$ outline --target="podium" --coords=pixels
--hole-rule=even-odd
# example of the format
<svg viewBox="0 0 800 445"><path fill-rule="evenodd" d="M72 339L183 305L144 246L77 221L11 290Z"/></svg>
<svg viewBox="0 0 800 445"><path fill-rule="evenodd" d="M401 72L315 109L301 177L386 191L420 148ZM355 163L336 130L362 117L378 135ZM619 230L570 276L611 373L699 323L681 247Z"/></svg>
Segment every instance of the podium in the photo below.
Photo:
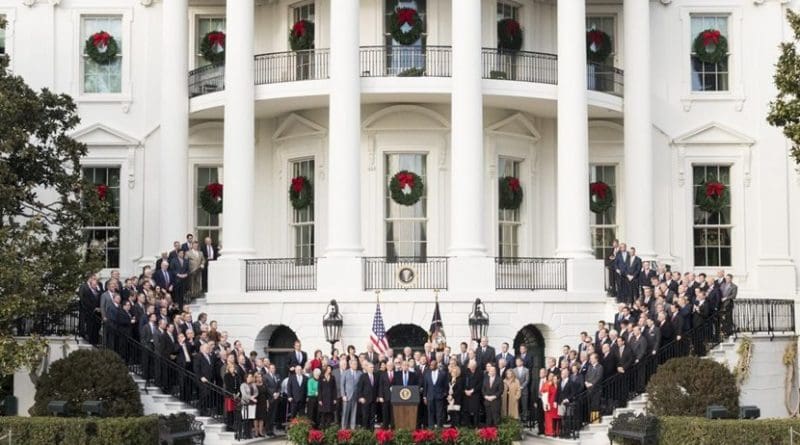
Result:
<svg viewBox="0 0 800 445"><path fill-rule="evenodd" d="M395 385L390 388L391 396L391 401L395 428L411 431L416 430L418 408L420 400L420 390L418 386L407 386Z"/></svg>

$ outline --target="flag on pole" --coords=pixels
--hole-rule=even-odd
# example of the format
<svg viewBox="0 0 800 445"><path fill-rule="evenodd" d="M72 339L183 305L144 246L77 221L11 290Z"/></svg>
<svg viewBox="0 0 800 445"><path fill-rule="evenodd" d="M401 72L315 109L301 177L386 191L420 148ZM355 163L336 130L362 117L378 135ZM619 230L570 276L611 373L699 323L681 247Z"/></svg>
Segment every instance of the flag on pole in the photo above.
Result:
<svg viewBox="0 0 800 445"><path fill-rule="evenodd" d="M385 354L389 348L388 340L386 337L385 327L381 313L379 302L376 306L376 310L373 321L371 334L369 339L379 353Z"/></svg>
<svg viewBox="0 0 800 445"><path fill-rule="evenodd" d="M435 309L433 315L431 325L429 330L431 338L434 339L436 338L436 334L443 329L443 324L441 319L441 315L439 306L438 297L435 305Z"/></svg>

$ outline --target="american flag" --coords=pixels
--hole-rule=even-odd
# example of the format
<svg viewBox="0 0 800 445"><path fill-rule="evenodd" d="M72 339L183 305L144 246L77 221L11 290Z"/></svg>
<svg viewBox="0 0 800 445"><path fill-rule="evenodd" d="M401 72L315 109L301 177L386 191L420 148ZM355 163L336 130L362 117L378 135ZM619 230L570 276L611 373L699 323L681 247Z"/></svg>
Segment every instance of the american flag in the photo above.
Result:
<svg viewBox="0 0 800 445"><path fill-rule="evenodd" d="M372 327L372 331L370 335L370 340L379 353L386 353L389 348L388 340L386 337L386 333L379 303L377 304Z"/></svg>

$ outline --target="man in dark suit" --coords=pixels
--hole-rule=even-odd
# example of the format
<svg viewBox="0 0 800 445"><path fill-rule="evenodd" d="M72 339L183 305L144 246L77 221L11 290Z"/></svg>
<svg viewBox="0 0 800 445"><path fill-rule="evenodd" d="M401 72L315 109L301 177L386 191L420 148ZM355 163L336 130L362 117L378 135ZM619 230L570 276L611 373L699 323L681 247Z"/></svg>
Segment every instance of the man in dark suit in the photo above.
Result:
<svg viewBox="0 0 800 445"><path fill-rule="evenodd" d="M448 394L448 380L446 371L440 369L436 360L433 360L424 376L423 385L423 400L427 407L427 424L429 428L441 428L445 420L445 400Z"/></svg>
<svg viewBox="0 0 800 445"><path fill-rule="evenodd" d="M378 395L377 402L381 404L381 410L382 428L391 428L393 424L391 400L391 388L394 384L394 379L399 370L395 369L394 362L390 361L387 364L387 371L379 372L378 379Z"/></svg>
<svg viewBox="0 0 800 445"><path fill-rule="evenodd" d="M277 372L274 364L270 364L267 368L267 373L263 378L263 382L267 393L268 403L268 409L266 423L266 432L267 436L271 437L275 435L275 426L281 389L281 379Z"/></svg>
<svg viewBox="0 0 800 445"><path fill-rule="evenodd" d="M294 350L289 355L288 365L290 368L293 367L299 366L304 369L307 359L307 353L301 350L301 343L298 339L294 343Z"/></svg>
<svg viewBox="0 0 800 445"><path fill-rule="evenodd" d="M173 248L169 253L168 258L168 262L170 262L178 256L178 252L181 252L181 245L179 241L174 241L173 244Z"/></svg>
<svg viewBox="0 0 800 445"><path fill-rule="evenodd" d="M192 352L189 345L187 343L185 334L178 334L178 344L176 356L176 362L180 368L184 369L189 372L193 372L194 366ZM192 397L192 382L186 375L181 375L179 384L180 388L180 399L185 402L189 402Z"/></svg>
<svg viewBox="0 0 800 445"><path fill-rule="evenodd" d="M509 365L514 363L514 359L513 355L509 351L509 343L505 342L501 344L501 352L496 355L495 359L498 363L500 359L504 359L506 364Z"/></svg>
<svg viewBox="0 0 800 445"><path fill-rule="evenodd" d="M210 237L206 237L204 240L204 244L201 250L202 250L205 261L205 266L202 270L202 288L205 293L208 289L208 276L209 262L217 260L219 255L217 246L214 245Z"/></svg>
<svg viewBox="0 0 800 445"><path fill-rule="evenodd" d="M590 365L585 375L584 382L585 387L589 394L589 403L590 421L593 423L600 419L600 396L601 394L599 386L603 379L604 373L603 367L599 362L599 355L596 353L592 353L590 357Z"/></svg>
<svg viewBox="0 0 800 445"><path fill-rule="evenodd" d="M356 390L356 395L361 414L361 427L371 430L374 426L375 414L375 404L378 393L378 380L374 373L374 366L370 361L365 361L363 365L364 371L360 377Z"/></svg>
<svg viewBox="0 0 800 445"><path fill-rule="evenodd" d="M404 386L409 387L416 386L418 387L420 383L416 372L412 372L412 371L409 367L408 361L404 360L401 364L401 370L394 373L392 385L397 386Z"/></svg>
<svg viewBox="0 0 800 445"><path fill-rule="evenodd" d="M194 373L198 376L199 400L200 415L205 416L211 414L212 407L209 386L214 381L213 374L214 370L212 357L209 353L209 346L205 344L200 346L199 352L194 363Z"/></svg>
<svg viewBox="0 0 800 445"><path fill-rule="evenodd" d="M184 258L185 253L182 251L178 251L177 257L170 261L170 271L175 280L173 294L175 303L177 304L179 308L183 308L183 300L187 283L187 278L189 274L189 262Z"/></svg>
<svg viewBox="0 0 800 445"><path fill-rule="evenodd" d="M307 397L307 379L303 373L303 369L302 366L296 366L293 368L294 374L288 378L287 387L288 401L290 404L290 409L291 417L294 418L300 415L304 415Z"/></svg>
<svg viewBox="0 0 800 445"><path fill-rule="evenodd" d="M625 243L620 243L618 251L613 266L616 273L617 285L617 301L621 302L630 303L632 292L630 282L627 277L630 264L630 256Z"/></svg>
<svg viewBox="0 0 800 445"><path fill-rule="evenodd" d="M642 259L636 255L636 250L634 247L630 247L629 252L629 260L630 264L627 273L627 279L631 288L631 295L633 300L639 299L640 291L640 285L639 285L642 268Z"/></svg>
<svg viewBox="0 0 800 445"><path fill-rule="evenodd" d="M658 275L655 269L651 267L651 261L643 261L641 271L639 275L639 286L652 286L651 279L654 278L658 279Z"/></svg>
<svg viewBox="0 0 800 445"><path fill-rule="evenodd" d="M616 374L618 365L617 357L616 353L611 350L611 345L607 344L602 346L602 354L600 358L600 363L603 370L603 374L602 381Z"/></svg>
<svg viewBox="0 0 800 445"><path fill-rule="evenodd" d="M660 344L665 345L671 343L675 336L675 332L674 327L668 318L667 312L662 312L658 314L657 319L656 325L658 326L660 334Z"/></svg>
<svg viewBox="0 0 800 445"><path fill-rule="evenodd" d="M158 286L168 292L172 292L174 284L175 279L173 275L169 269L169 261L162 261L160 265L160 269L152 275L157 287Z"/></svg>
<svg viewBox="0 0 800 445"><path fill-rule="evenodd" d="M485 336L481 338L479 347L476 352L476 358L480 369L483 371L486 369L486 364L491 363L496 363L496 358L495 349L488 344L488 338Z"/></svg>
<svg viewBox="0 0 800 445"><path fill-rule="evenodd" d="M193 234L190 233L186 235L186 242L181 245L181 250L185 252L191 250L194 239Z"/></svg>
<svg viewBox="0 0 800 445"><path fill-rule="evenodd" d="M143 377L147 380L153 377L153 364L154 366L153 356L156 350L155 342L155 338L158 334L158 325L156 320L156 316L154 313L150 313L147 319L147 323L140 327L140 340L143 346L141 361L142 361Z"/></svg>
<svg viewBox="0 0 800 445"><path fill-rule="evenodd" d="M374 347L371 343L367 343L366 348L367 350L366 355L366 359L374 365L377 365L379 362L379 354L378 354L374 351Z"/></svg>
<svg viewBox="0 0 800 445"><path fill-rule="evenodd" d="M457 361L462 370L467 366L469 361L468 344L465 342L460 342L460 351L457 355Z"/></svg>
<svg viewBox="0 0 800 445"><path fill-rule="evenodd" d="M499 423L500 417L500 405L503 388L502 379L497 374L497 369L493 366L487 366L487 374L484 378L482 389L487 426L495 426Z"/></svg>
<svg viewBox="0 0 800 445"><path fill-rule="evenodd" d="M706 321L711 317L711 310L710 306L706 300L706 295L705 291L697 289L696 293L698 298L693 308L693 313L692 324L695 329L693 337L693 342L697 356L701 357L705 355L705 342L711 336L712 330L711 326L706 325Z"/></svg>
<svg viewBox="0 0 800 445"><path fill-rule="evenodd" d="M99 335L100 325L99 321L100 313L100 293L97 286L97 275L92 273L88 277L86 282L81 284L79 288L79 296L81 308L79 321L80 325L80 331L83 335L91 344L96 345L99 343Z"/></svg>
<svg viewBox="0 0 800 445"><path fill-rule="evenodd" d="M633 326L633 333L628 340L628 344L632 350L634 363L638 363L643 360L648 350L647 346L647 342L646 338L642 335L640 326Z"/></svg>
<svg viewBox="0 0 800 445"><path fill-rule="evenodd" d="M533 366L533 359L532 355L528 352L527 345L521 344L519 347L519 352L517 356L518 358L522 359L524 366L529 370L531 370Z"/></svg>
<svg viewBox="0 0 800 445"><path fill-rule="evenodd" d="M632 365L634 361L633 354L630 347L626 343L625 338L621 336L617 338L617 372L622 373L629 369Z"/></svg>
<svg viewBox="0 0 800 445"><path fill-rule="evenodd" d="M540 368L537 374L532 375L532 379L531 388L533 404L533 410L532 415L537 425L538 435L545 435L544 422L544 416L543 403L540 395L544 385L547 382L548 372L546 368Z"/></svg>

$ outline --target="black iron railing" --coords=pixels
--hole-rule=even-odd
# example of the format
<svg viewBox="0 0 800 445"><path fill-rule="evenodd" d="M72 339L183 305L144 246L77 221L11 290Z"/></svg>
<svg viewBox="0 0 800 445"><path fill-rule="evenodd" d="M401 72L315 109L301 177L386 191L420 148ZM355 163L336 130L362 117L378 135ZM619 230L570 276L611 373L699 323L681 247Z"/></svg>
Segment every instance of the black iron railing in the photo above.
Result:
<svg viewBox="0 0 800 445"><path fill-rule="evenodd" d="M558 77L558 65L557 56L552 54L524 51L507 51L489 48L482 48L482 64L483 68L482 77L486 79L511 80L556 85Z"/></svg>
<svg viewBox="0 0 800 445"><path fill-rule="evenodd" d="M612 66L593 63L589 63L587 67L587 86L589 90L603 92L613 94L619 96L623 96L624 91L623 71Z"/></svg>
<svg viewBox="0 0 800 445"><path fill-rule="evenodd" d="M567 290L567 267L565 259L555 258L503 258L497 257L495 261L495 269L496 289L552 290Z"/></svg>
<svg viewBox="0 0 800 445"><path fill-rule="evenodd" d="M223 65L208 65L193 70L189 72L189 77L188 81L189 89L189 98L194 97L215 92L224 90L224 78L225 70Z"/></svg>
<svg viewBox="0 0 800 445"><path fill-rule="evenodd" d="M392 289L448 289L448 257L433 257L429 256L424 258L414 257L363 257L364 290Z"/></svg>
<svg viewBox="0 0 800 445"><path fill-rule="evenodd" d="M279 259L253 259L245 261L246 269L246 292L263 291L316 290L316 278L317 262L315 258L281 258Z"/></svg>
<svg viewBox="0 0 800 445"><path fill-rule="evenodd" d="M311 49L310 50L292 51L263 54L255 56L255 84L258 85L309 80L328 79L328 63L329 49Z"/></svg>
<svg viewBox="0 0 800 445"><path fill-rule="evenodd" d="M77 336L79 330L80 320L78 301L70 303L64 311L44 312L18 318L12 327L12 332L15 336L24 337L35 335L42 336Z"/></svg>
<svg viewBox="0 0 800 445"><path fill-rule="evenodd" d="M736 328L736 333L754 333L765 332L771 334L778 332L795 332L795 302L791 300L757 299L736 299L732 301L733 307L733 323Z"/></svg>
<svg viewBox="0 0 800 445"><path fill-rule="evenodd" d="M367 46L360 48L360 67L361 77L450 77L452 73L451 60L451 46L427 46L423 47L405 46L400 47L386 46Z"/></svg>

